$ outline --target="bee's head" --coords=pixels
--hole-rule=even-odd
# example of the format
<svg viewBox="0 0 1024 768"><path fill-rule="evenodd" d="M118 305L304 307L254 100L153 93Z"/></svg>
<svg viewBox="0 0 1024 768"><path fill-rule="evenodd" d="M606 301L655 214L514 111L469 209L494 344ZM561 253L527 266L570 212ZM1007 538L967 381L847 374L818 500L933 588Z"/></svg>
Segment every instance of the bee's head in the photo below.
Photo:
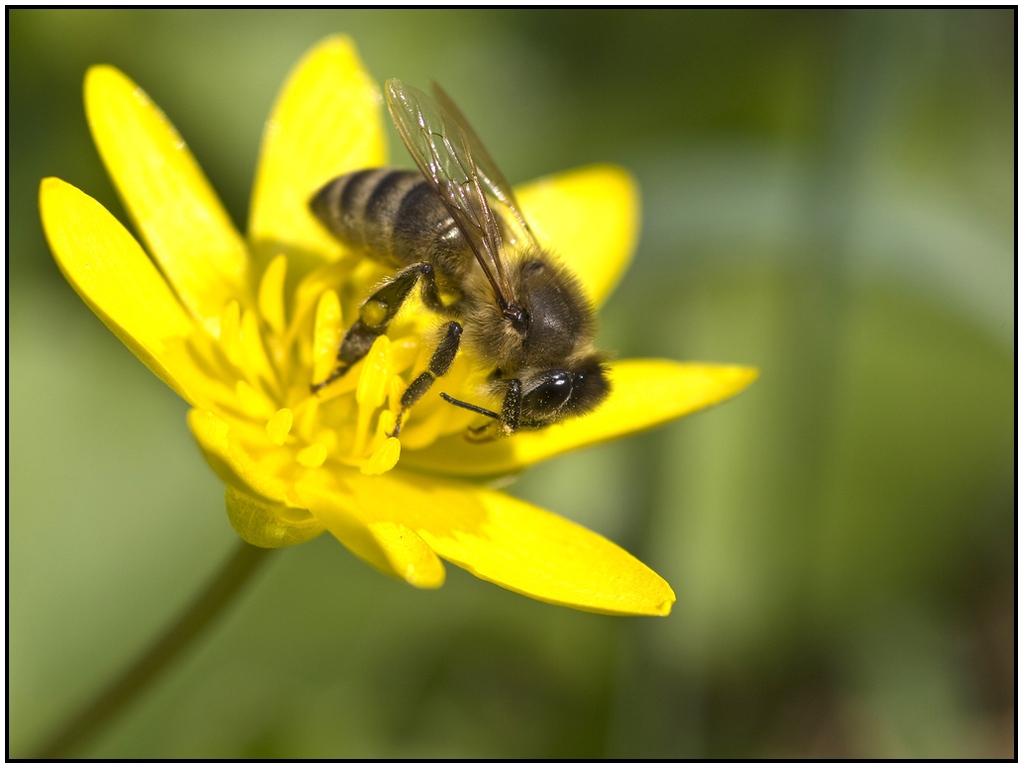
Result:
<svg viewBox="0 0 1024 768"><path fill-rule="evenodd" d="M608 397L611 387L607 368L601 353L590 353L559 368L535 370L513 381L498 379L494 380L494 393L504 392L504 402L500 413L454 398L443 392L440 396L447 402L494 420L484 426L469 428L466 437L474 442L485 441L512 434L519 429L540 429L593 411Z"/></svg>

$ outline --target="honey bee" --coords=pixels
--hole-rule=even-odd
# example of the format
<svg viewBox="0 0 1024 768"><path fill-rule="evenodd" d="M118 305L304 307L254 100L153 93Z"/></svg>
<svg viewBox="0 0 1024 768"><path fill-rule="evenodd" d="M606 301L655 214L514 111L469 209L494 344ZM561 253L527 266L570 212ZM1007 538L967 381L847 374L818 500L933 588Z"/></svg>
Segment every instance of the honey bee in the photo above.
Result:
<svg viewBox="0 0 1024 768"><path fill-rule="evenodd" d="M385 84L387 104L394 124L420 172L386 168L368 169L343 175L327 183L311 200L311 210L339 241L397 270L362 303L358 317L339 345L336 368L326 380L312 386L313 393L340 377L366 354L377 337L383 333L418 283L424 306L447 320L428 365L404 390L392 435L398 436L405 415L449 369L462 344L489 370L485 393L502 402L498 412L440 393L444 401L491 419L486 425L468 430L470 439L489 439L529 429L539 429L590 412L603 402L611 389L603 354L594 349L595 314L577 278L541 247L519 209L512 189L454 102L435 83L432 96L393 78Z"/></svg>

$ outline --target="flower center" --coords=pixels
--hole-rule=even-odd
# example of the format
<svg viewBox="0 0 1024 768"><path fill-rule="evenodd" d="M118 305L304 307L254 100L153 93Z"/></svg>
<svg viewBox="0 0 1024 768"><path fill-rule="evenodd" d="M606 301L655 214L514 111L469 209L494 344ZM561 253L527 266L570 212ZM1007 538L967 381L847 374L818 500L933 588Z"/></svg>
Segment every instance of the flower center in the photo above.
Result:
<svg viewBox="0 0 1024 768"><path fill-rule="evenodd" d="M333 463L358 468L369 475L390 471L399 460L402 444L411 449L425 447L441 436L465 431L474 415L448 405L437 395L441 392L465 393L469 381L483 378L473 371L468 354L460 353L448 374L404 416L400 437L391 437L403 393L415 377L425 369L435 348L440 320L412 299L389 326L388 333L377 338L367 354L336 380L313 392L313 385L326 381L336 369L338 347L361 302L385 273L380 266L347 258L308 273L286 297L287 257L279 254L265 269L256 292L255 307L245 308L233 300L222 311L219 336L213 350L207 349L204 364L217 368L211 398L223 416L229 417L246 449L283 469L290 463L297 471Z"/></svg>

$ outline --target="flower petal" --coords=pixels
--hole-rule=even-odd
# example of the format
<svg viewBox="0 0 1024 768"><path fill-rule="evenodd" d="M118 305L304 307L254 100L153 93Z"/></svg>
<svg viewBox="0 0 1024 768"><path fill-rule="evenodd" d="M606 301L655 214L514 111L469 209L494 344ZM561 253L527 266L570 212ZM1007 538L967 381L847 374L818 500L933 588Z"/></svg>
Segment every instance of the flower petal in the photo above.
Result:
<svg viewBox="0 0 1024 768"><path fill-rule="evenodd" d="M306 511L267 503L228 484L225 497L227 513L232 526L242 539L251 544L265 548L277 548L306 542L320 535L326 529L317 519Z"/></svg>
<svg viewBox="0 0 1024 768"><path fill-rule="evenodd" d="M350 39L332 36L318 45L298 64L281 93L265 129L260 164L255 184L249 227L250 239L261 262L287 251L323 256L339 251L338 243L314 220L307 206L312 195L330 179L352 170L383 165L386 158L380 94L375 84L365 73Z"/></svg>
<svg viewBox="0 0 1024 768"><path fill-rule="evenodd" d="M136 240L103 206L70 184L53 177L42 180L40 188L40 208L43 226L56 262L70 284L93 311L143 363L187 401L195 405L202 401L195 378L198 374L183 348L184 340L198 329Z"/></svg>
<svg viewBox="0 0 1024 768"><path fill-rule="evenodd" d="M216 333L222 308L232 298L243 302L249 291L247 248L190 152L171 124L135 83L111 66L95 66L88 71L85 84L86 111L93 137L110 175L149 250L184 304L211 332Z"/></svg>
<svg viewBox="0 0 1024 768"><path fill-rule="evenodd" d="M635 181L626 171L615 166L599 165L580 169L548 177L517 188L516 195L526 218L543 245L550 247L581 281L590 299L598 306L609 296L630 263L638 236L640 217L639 194Z"/></svg>
<svg viewBox="0 0 1024 768"><path fill-rule="evenodd" d="M365 519L391 522L416 532L437 554L477 576L511 590L542 601L600 613L627 615L667 615L676 597L667 583L648 567L616 545L585 528L522 501L489 489L394 471L384 477L370 478L353 474L342 477Z"/></svg>
<svg viewBox="0 0 1024 768"><path fill-rule="evenodd" d="M648 429L725 400L741 391L756 379L758 371L749 367L686 363L658 360L618 361L611 364L612 392L607 401L593 414L533 432L521 432L509 438L485 443L471 443L458 434L443 438L423 450L404 452L400 466L418 470L465 476L500 475L519 471L530 465L565 452Z"/></svg>
<svg viewBox="0 0 1024 768"><path fill-rule="evenodd" d="M445 574L444 565L423 539L412 530L399 522L366 516L349 491L340 488L330 475L320 473L323 482L300 481L297 489L309 509L336 538L356 555L382 572L420 588L437 588L443 585Z"/></svg>
<svg viewBox="0 0 1024 768"><path fill-rule="evenodd" d="M271 446L267 446L264 457L256 457L242 444L231 423L210 411L195 409L188 413L188 423L207 461L217 474L230 486L270 507L285 506L299 509L304 506L295 499L289 484L281 477L280 461L276 461Z"/></svg>

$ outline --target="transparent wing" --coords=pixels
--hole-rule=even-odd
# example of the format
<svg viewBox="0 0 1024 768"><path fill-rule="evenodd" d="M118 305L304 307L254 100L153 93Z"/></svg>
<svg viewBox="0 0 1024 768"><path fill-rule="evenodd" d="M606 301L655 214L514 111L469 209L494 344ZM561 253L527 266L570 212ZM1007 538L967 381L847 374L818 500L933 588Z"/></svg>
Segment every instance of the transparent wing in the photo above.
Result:
<svg viewBox="0 0 1024 768"><path fill-rule="evenodd" d="M505 222L507 226L513 222L518 226L520 233L508 232L506 236L511 236L511 242L515 243L519 238L526 240L530 246L537 247L536 239L528 223L522 215L511 186L459 108L438 83L432 83L432 91L438 105L452 117L462 128L465 133L480 182L491 195L504 206L511 220Z"/></svg>
<svg viewBox="0 0 1024 768"><path fill-rule="evenodd" d="M506 277L502 259L503 232L509 226L499 219L492 207L495 203L508 209L513 220L522 219L515 210L506 183L458 110L451 111L427 94L392 78L386 82L385 90L388 107L402 140L422 173L435 190L466 237L503 310L517 302ZM485 166L481 168L477 154L482 150ZM450 98L442 96L446 103L451 104ZM493 180L495 174L500 178L499 183Z"/></svg>

